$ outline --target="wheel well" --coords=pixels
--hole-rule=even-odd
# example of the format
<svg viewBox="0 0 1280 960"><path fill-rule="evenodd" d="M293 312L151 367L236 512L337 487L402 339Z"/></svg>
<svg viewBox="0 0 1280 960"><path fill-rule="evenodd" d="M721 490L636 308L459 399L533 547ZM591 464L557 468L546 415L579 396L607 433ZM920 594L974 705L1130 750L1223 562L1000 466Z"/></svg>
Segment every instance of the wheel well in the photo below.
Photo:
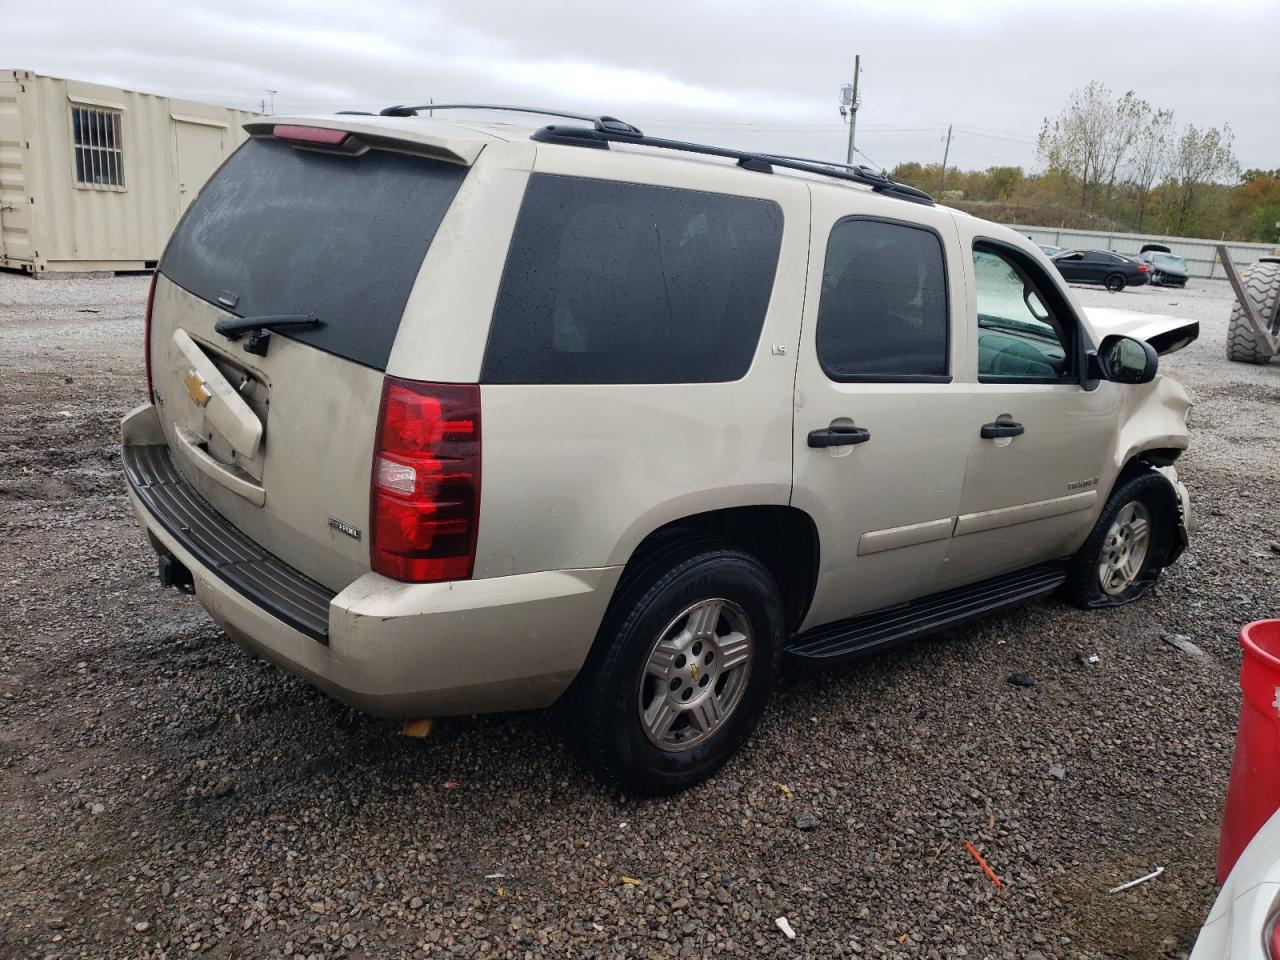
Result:
<svg viewBox="0 0 1280 960"><path fill-rule="evenodd" d="M778 505L758 505L722 509L689 516L671 522L651 532L630 555L618 589L627 581L629 573L642 566L646 557L681 541L699 537L705 537L724 542L759 559L770 572L782 592L788 630L796 631L807 612L815 590L819 561L820 542L816 526L807 513L794 507Z"/></svg>
<svg viewBox="0 0 1280 960"><path fill-rule="evenodd" d="M1117 486L1130 475L1134 472L1152 467L1168 466L1178 459L1184 451L1177 448L1153 448L1135 453L1124 465L1119 473L1113 486Z"/></svg>
<svg viewBox="0 0 1280 960"><path fill-rule="evenodd" d="M1184 452L1176 448L1154 448L1136 453L1126 462L1113 484L1113 491L1136 474L1158 467L1169 466ZM1172 529L1166 532L1169 538L1166 548L1169 555L1166 565L1177 557L1182 550ZM1181 505L1177 495L1172 486L1168 486L1168 498L1167 505L1176 519L1181 514Z"/></svg>

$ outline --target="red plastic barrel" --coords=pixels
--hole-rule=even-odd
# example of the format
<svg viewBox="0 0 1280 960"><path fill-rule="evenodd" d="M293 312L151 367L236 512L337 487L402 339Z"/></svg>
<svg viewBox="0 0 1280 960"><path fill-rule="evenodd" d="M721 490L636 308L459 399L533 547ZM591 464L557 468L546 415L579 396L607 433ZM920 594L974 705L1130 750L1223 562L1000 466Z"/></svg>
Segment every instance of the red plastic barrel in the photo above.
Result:
<svg viewBox="0 0 1280 960"><path fill-rule="evenodd" d="M1241 670L1243 699L1230 781L1220 836L1217 864L1218 882L1223 882L1254 835L1280 806L1280 618L1253 622L1243 627L1240 634L1244 655Z"/></svg>

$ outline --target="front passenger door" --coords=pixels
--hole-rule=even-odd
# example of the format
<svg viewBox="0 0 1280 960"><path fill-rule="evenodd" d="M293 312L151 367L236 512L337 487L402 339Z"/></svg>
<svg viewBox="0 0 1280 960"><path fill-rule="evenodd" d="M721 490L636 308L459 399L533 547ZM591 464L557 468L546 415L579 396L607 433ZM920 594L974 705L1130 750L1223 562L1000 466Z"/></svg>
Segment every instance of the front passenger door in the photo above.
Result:
<svg viewBox="0 0 1280 960"><path fill-rule="evenodd" d="M1085 271L1084 256L1082 252L1077 251L1058 255L1052 262L1066 281L1077 282L1087 279Z"/></svg>
<svg viewBox="0 0 1280 960"><path fill-rule="evenodd" d="M976 383L972 385L972 416L967 425L967 459L963 491L954 534L944 565L947 584L967 583L1064 556L1077 549L1089 532L1115 476L1110 458L1111 440L1119 422L1116 391L1082 386L1087 343L1069 302L1031 255L1013 245L971 237L969 266L971 311L967 334L976 348Z"/></svg>

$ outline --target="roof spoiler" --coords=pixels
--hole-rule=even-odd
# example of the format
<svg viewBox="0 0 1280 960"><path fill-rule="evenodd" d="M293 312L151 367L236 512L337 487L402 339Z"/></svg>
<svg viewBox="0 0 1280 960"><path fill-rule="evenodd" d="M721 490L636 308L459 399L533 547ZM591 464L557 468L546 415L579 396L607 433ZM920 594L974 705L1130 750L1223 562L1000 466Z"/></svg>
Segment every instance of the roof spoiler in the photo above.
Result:
<svg viewBox="0 0 1280 960"><path fill-rule="evenodd" d="M482 142L429 135L412 130L396 131L379 122L370 122L360 115L346 114L326 117L273 118L248 122L243 127L253 137L281 139L300 149L315 150L357 156L371 149L381 149L423 156L451 163L468 166L474 162L484 147Z"/></svg>

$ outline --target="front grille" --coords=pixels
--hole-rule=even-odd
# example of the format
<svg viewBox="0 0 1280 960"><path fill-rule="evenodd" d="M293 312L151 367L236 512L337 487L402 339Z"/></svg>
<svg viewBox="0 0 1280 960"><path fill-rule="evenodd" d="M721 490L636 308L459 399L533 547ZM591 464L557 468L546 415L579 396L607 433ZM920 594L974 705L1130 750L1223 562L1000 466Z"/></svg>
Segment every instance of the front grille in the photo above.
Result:
<svg viewBox="0 0 1280 960"><path fill-rule="evenodd" d="M328 608L334 593L279 560L245 536L206 501L178 474L166 445L124 447L123 464L130 487L160 524L209 571L272 615L321 643L328 643Z"/></svg>

